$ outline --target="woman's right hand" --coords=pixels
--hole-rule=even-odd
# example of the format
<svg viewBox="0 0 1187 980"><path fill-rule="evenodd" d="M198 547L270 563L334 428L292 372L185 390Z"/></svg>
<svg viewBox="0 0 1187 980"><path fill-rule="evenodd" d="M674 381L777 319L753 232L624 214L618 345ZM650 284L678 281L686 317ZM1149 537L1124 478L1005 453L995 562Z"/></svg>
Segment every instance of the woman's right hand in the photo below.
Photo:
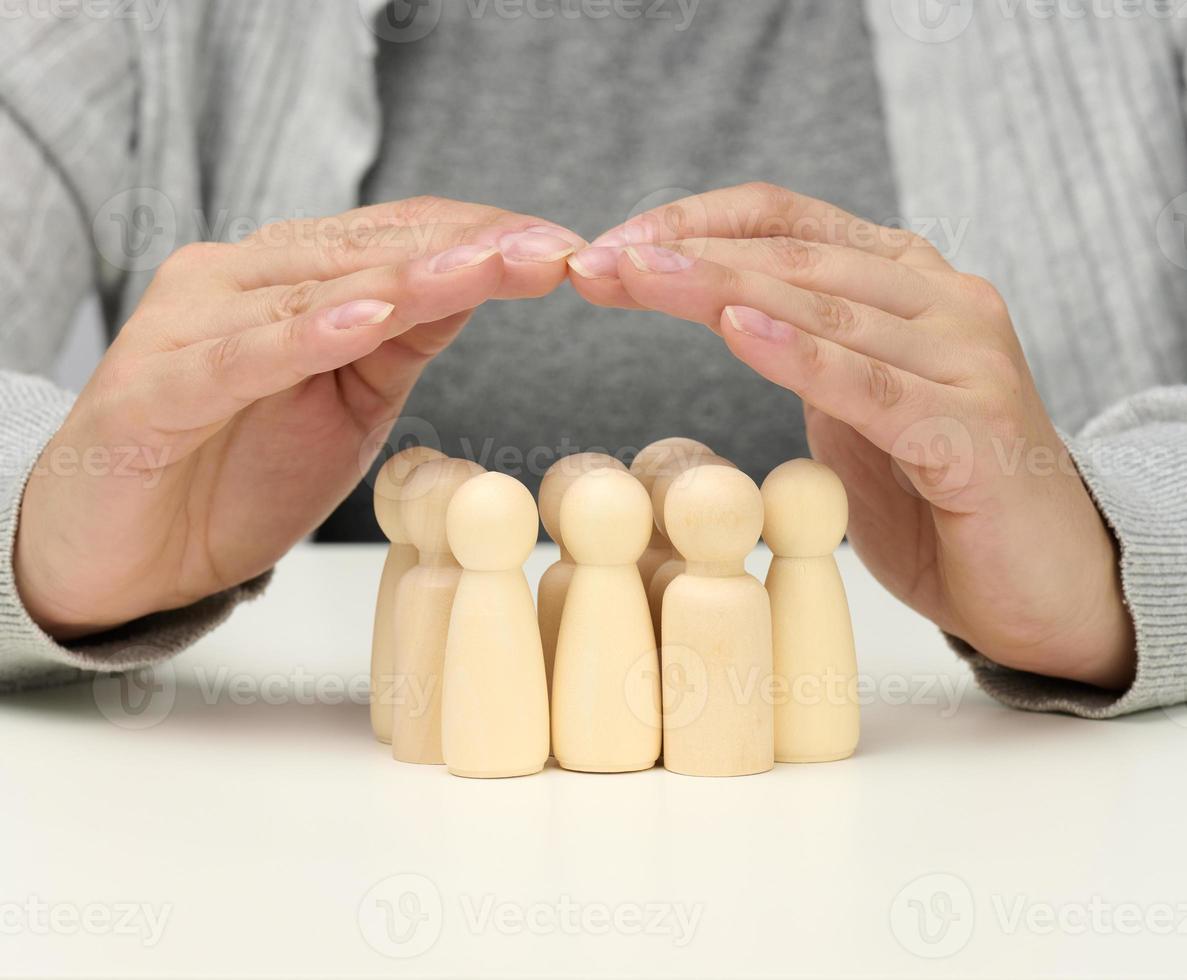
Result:
<svg viewBox="0 0 1187 980"><path fill-rule="evenodd" d="M165 262L40 459L24 493L14 558L17 586L31 617L58 640L94 633L159 610L181 607L261 574L324 519L360 479L362 443L378 426L395 419L425 364L451 342L476 307L490 298L527 298L547 294L566 278L566 258L582 239L548 221L479 205L419 197L327 218L269 225L241 243L185 245Z"/></svg>

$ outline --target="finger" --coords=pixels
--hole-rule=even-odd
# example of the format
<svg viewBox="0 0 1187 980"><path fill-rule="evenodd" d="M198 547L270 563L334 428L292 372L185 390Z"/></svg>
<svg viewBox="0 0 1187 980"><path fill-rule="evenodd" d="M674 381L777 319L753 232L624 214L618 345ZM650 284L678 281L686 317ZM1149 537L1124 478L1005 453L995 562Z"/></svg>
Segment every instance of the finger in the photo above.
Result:
<svg viewBox="0 0 1187 980"><path fill-rule="evenodd" d="M696 238L661 243L661 247L737 270L756 272L803 288L843 297L909 319L925 314L938 300L936 284L926 274L910 266L844 246L814 243L786 237L743 239L719 238ZM618 256L622 249L590 245L569 257L570 279L578 293L595 305L628 308L640 307L618 279Z"/></svg>
<svg viewBox="0 0 1187 980"><path fill-rule="evenodd" d="M499 252L492 250L479 261L460 265L439 262L437 258L417 260L400 269L400 306L377 299L357 300L191 344L183 349L156 356L172 358L167 380L155 394L174 429L192 429L222 421L252 401L291 387L309 376L338 368L371 353L386 341L406 333L416 324L438 322L478 306L495 292L502 274L502 261ZM367 310L384 313L381 320L374 323L350 318Z"/></svg>
<svg viewBox="0 0 1187 980"><path fill-rule="evenodd" d="M692 239L664 245L686 255L706 260L733 269L758 273L801 288L840 297L908 319L923 315L936 304L938 291L934 279L918 269L883 257L844 246L807 242L787 236L750 239Z"/></svg>
<svg viewBox="0 0 1187 980"><path fill-rule="evenodd" d="M530 216L481 209L470 222L454 210L443 210L439 216L415 224L377 225L370 221L359 223L341 217L275 224L238 244L222 247L215 256L221 271L243 290L276 285L290 285L309 280L329 280L378 266L397 265L414 257L432 254L458 244L497 245L504 236L514 236L511 243L526 252L522 236L541 236L547 243L536 243L538 252L546 246L555 251L584 243L572 232Z"/></svg>
<svg viewBox="0 0 1187 980"><path fill-rule="evenodd" d="M729 306L753 307L774 318L794 323L800 329L907 370L947 384L964 376L956 345L938 343L935 331L863 304L794 286L757 272L735 270L655 246L640 245L628 248L619 263L621 280L632 297L644 307L719 329L723 310Z"/></svg>
<svg viewBox="0 0 1187 980"><path fill-rule="evenodd" d="M459 245L430 257L412 260L399 266L371 269L327 282L310 281L292 286L269 287L231 296L212 310L202 331L189 331L188 339L175 347L330 308L367 297L393 304L393 332L402 332L414 325L436 319L443 299L455 311L454 301L470 296L476 306L504 291L508 270L498 249L491 246Z"/></svg>
<svg viewBox="0 0 1187 980"><path fill-rule="evenodd" d="M722 314L722 337L734 355L767 379L798 394L805 403L852 427L879 449L916 467L946 466L947 459L929 458L926 446L922 455L913 447L912 457L903 456L902 434L918 421L932 417L955 414L955 391L871 357L861 354L753 309L733 306Z"/></svg>
<svg viewBox="0 0 1187 980"><path fill-rule="evenodd" d="M409 300L405 271L410 262L421 261L409 259L399 265L375 267L326 281L308 280L296 284L269 286L232 294L214 308L195 334L195 324L187 323L187 336L184 342L191 342L198 336L217 336L366 297L373 297L393 303L403 313ZM566 272L565 259L572 247L554 236L528 232L503 237L501 246L473 244L455 245L437 253L430 268L440 271L465 268L487 261L497 254L503 256L502 275L495 292L488 298L517 299L546 295L564 280ZM457 228L450 239L469 237L470 232Z"/></svg>
<svg viewBox="0 0 1187 980"><path fill-rule="evenodd" d="M151 426L159 432L177 434L224 424L240 410L258 400L290 388L315 375L334 370L374 351L389 335L388 326L392 305L378 300L364 300L196 343L179 350L155 355L161 369L145 371L144 403L151 406Z"/></svg>
<svg viewBox="0 0 1187 980"><path fill-rule="evenodd" d="M868 253L927 268L949 268L939 252L924 239L907 231L881 226L855 216L831 204L770 184L758 182L714 190L647 211L593 239L593 245L617 247L634 244L707 237L722 238L789 237L810 241L852 247Z"/></svg>
<svg viewBox="0 0 1187 980"><path fill-rule="evenodd" d="M569 280L575 291L588 302L596 306L626 309L642 309L641 305L631 297L619 277L618 266L622 248L590 246L579 250L568 258Z"/></svg>

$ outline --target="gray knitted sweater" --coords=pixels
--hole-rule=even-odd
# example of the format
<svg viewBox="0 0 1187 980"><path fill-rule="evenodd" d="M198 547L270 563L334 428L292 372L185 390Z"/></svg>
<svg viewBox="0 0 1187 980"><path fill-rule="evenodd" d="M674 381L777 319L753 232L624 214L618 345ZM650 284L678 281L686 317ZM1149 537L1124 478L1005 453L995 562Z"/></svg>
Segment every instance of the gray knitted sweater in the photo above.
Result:
<svg viewBox="0 0 1187 980"><path fill-rule="evenodd" d="M962 650L986 690L1010 705L1103 717L1187 699L1187 247L1180 216L1187 208L1187 131L1184 119L1184 24L1177 19L1032 16L1026 4L949 5L941 23L913 21L918 3L866 0L900 209L962 268L989 277L1005 295L1052 416L1064 430L1086 481L1121 545L1122 578L1139 639L1139 667L1133 687L1121 696L993 666L971 650ZM304 213L333 213L353 205L379 146L380 115L374 78L366 71L376 40L354 7L300 0L232 0L162 6L142 0L127 19L30 15L6 19L0 35L0 296L0 685L12 688L149 663L173 654L220 620L256 585L250 585L68 647L56 644L29 620L12 581L11 558L22 490L38 455L69 409L72 396L42 379L83 296L98 291L116 325L130 313L165 250L198 238L231 238L248 224ZM334 140L309 139L307 119L333 120Z"/></svg>

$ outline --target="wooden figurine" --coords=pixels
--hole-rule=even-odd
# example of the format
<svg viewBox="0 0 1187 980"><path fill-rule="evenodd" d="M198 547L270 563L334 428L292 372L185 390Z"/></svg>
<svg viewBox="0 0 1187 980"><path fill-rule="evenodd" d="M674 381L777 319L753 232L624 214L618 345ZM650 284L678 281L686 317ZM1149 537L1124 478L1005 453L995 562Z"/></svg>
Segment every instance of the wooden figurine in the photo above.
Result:
<svg viewBox="0 0 1187 980"><path fill-rule="evenodd" d="M549 755L549 714L542 648L532 597L522 567L535 546L539 521L537 508L528 489L509 475L488 473L467 482L455 494L448 508L447 529L449 546L463 567L449 622L442 708L443 755L449 772L458 776L489 778L520 776L541 771Z"/></svg>
<svg viewBox="0 0 1187 980"><path fill-rule="evenodd" d="M654 480L651 491L651 499L655 525L661 535L666 536L663 513L668 491L683 472L700 465L719 465L734 467L733 463L722 457L710 453L685 456L681 458L669 460ZM647 588L649 605L657 637L662 645L662 606L664 594L668 586L685 568L684 558L674 546L669 545L669 556L655 571Z"/></svg>
<svg viewBox="0 0 1187 980"><path fill-rule="evenodd" d="M661 745L659 661L646 598L637 563L648 541L653 520L649 497L641 483L626 471L603 469L584 474L571 484L564 495L560 512L561 534L575 562L559 630L552 696L552 743L557 762L566 769L596 772L621 772L652 768L659 754Z"/></svg>
<svg viewBox="0 0 1187 980"><path fill-rule="evenodd" d="M539 512L545 530L560 549L560 558L544 572L539 582L537 595L538 617L543 647L546 676L549 693L552 688L552 678L558 632L566 594L574 568L573 559L563 540L560 529L560 512L562 499L569 486L580 476L595 469L610 468L625 471L626 467L616 458L602 453L580 453L561 458L548 469L544 475L539 490Z"/></svg>
<svg viewBox="0 0 1187 980"><path fill-rule="evenodd" d="M766 581L773 614L774 669L777 691L775 702L775 758L781 762L823 762L846 758L855 751L859 738L860 712L856 691L857 671L853 632L845 591L833 553L843 539L849 517L844 485L831 469L810 459L795 459L778 466L765 480L761 489L765 510L764 539L774 554Z"/></svg>
<svg viewBox="0 0 1187 980"><path fill-rule="evenodd" d="M485 472L478 464L464 460L442 458L421 463L404 482L400 495L400 507L407 535L418 551L418 564L404 575L398 588L395 609L395 646L393 664L396 686L392 717L392 756L399 761L423 764L442 764L441 725L441 698L448 624L461 569L450 550L446 534L446 513L452 497L465 482Z"/></svg>
<svg viewBox="0 0 1187 980"><path fill-rule="evenodd" d="M630 471L643 485L650 495L656 478L674 463L678 465L700 455L711 456L713 451L701 442L685 437L668 437L652 443L640 450L631 463ZM638 564L644 588L648 588L657 569L672 556L672 548L661 527L662 522L657 521L652 529L649 542Z"/></svg>
<svg viewBox="0 0 1187 980"><path fill-rule="evenodd" d="M390 543L379 586L373 632L371 667L370 714L373 732L380 742L390 745L391 739L394 686L395 603L398 586L405 573L417 564L417 551L408 538L400 512L399 497L403 484L414 468L422 462L444 457L439 451L425 446L414 446L397 453L385 462L377 474L374 490L374 512L380 527Z"/></svg>
<svg viewBox="0 0 1187 980"><path fill-rule="evenodd" d="M773 714L771 698L772 642L770 603L762 585L745 571L744 560L757 542L763 523L763 501L758 487L741 471L720 465L702 465L687 470L668 490L664 510L666 530L673 544L686 560L686 570L668 586L663 603L663 659L664 765L668 770L689 775L720 776L752 774L769 770L773 764Z"/></svg>

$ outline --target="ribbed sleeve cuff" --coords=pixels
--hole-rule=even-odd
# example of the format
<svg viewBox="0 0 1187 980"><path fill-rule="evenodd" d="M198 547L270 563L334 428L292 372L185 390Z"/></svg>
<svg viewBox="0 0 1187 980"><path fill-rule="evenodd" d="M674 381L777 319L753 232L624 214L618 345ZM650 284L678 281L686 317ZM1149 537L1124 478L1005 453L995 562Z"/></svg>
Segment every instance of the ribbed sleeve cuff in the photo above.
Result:
<svg viewBox="0 0 1187 980"><path fill-rule="evenodd" d="M0 692L69 682L89 676L94 672L127 670L155 663L177 654L223 621L236 605L263 592L271 573L182 609L154 614L102 634L67 645L58 644L32 621L22 603L14 581L13 556L20 504L27 482L40 455L69 412L73 397L43 380L0 371Z"/></svg>
<svg viewBox="0 0 1187 980"><path fill-rule="evenodd" d="M955 648L969 663L979 684L992 696L1010 706L1035 711L1061 711L1089 718L1108 718L1148 708L1187 702L1187 387L1153 389L1126 400L1092 422L1078 437L1064 439L1087 487L1119 544L1123 593L1134 622L1137 642L1137 668L1134 683L1124 693L1109 692L1079 683L1013 670L993 663L958 639L949 638Z"/></svg>

